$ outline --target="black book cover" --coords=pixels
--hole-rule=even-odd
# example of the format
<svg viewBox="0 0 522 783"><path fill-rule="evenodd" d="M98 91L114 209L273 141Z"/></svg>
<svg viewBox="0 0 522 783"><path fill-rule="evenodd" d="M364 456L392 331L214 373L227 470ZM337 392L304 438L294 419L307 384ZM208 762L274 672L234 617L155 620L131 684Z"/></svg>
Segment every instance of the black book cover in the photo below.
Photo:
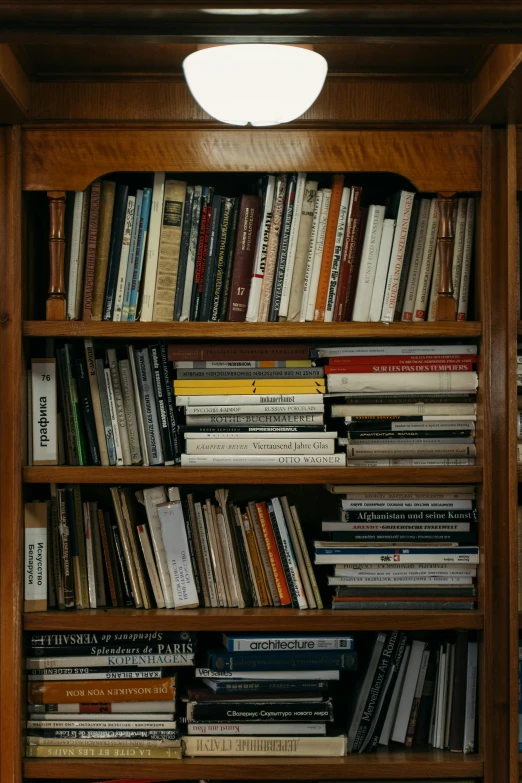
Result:
<svg viewBox="0 0 522 783"><path fill-rule="evenodd" d="M306 701L306 699L297 701L285 701L283 697L273 701L234 701L231 696L231 701L191 702L187 703L187 721L192 722L208 722L231 723L246 721L263 723L268 722L329 722L333 720L333 707L330 699L320 702Z"/></svg>
<svg viewBox="0 0 522 783"><path fill-rule="evenodd" d="M270 310L269 313L269 321L278 321L281 298L286 266L290 235L295 203L296 188L297 180L297 174L289 174L288 178L283 217L281 227L280 240L274 277Z"/></svg>
<svg viewBox="0 0 522 783"><path fill-rule="evenodd" d="M173 382L170 371L169 366L167 348L165 342L159 342L159 349L161 364L162 380L165 398L173 450L175 464L179 465L181 462L181 449L179 439L179 434L176 409L173 390Z"/></svg>
<svg viewBox="0 0 522 783"><path fill-rule="evenodd" d="M227 316L233 267L233 261L236 243L239 212L240 198L234 198L233 202L229 225L223 272L223 284L220 296L218 321L225 321Z"/></svg>
<svg viewBox="0 0 522 783"><path fill-rule="evenodd" d="M225 199L219 195L214 195L212 199L212 211L210 223L206 264L198 318L199 321L209 321L213 302L216 282L216 272L220 239L221 219L222 210Z"/></svg>
<svg viewBox="0 0 522 783"><path fill-rule="evenodd" d="M130 640L107 642L102 640L95 644L78 646L73 649L65 649L60 646L43 647L35 646L30 648L30 657L59 657L73 654L82 657L93 656L91 657L118 655L138 655L187 654L192 653L194 649L192 643L155 641L147 642L137 642Z"/></svg>
<svg viewBox="0 0 522 783"><path fill-rule="evenodd" d="M414 736L414 745L426 745L428 742L433 701L435 694L435 687L439 656L432 653L429 660L418 712Z"/></svg>
<svg viewBox="0 0 522 783"><path fill-rule="evenodd" d="M114 545L116 571L120 578L120 584L122 599L123 606L134 606L134 601L129 578L127 572L122 545L117 525L112 523L111 527Z"/></svg>
<svg viewBox="0 0 522 783"><path fill-rule="evenodd" d="M186 191L180 249L174 308L174 312L173 321L180 321L182 309L187 266L187 261L190 241L190 237L192 221L192 209L194 197L194 186L188 185Z"/></svg>
<svg viewBox="0 0 522 783"><path fill-rule="evenodd" d="M293 581L290 571L290 567L283 544L273 506L271 502L267 500L266 505L270 519L282 564L287 585L290 594L292 607L298 609L299 605L298 600Z"/></svg>
<svg viewBox="0 0 522 783"><path fill-rule="evenodd" d="M211 220L212 214L212 203L214 188L212 187L204 186L202 191L200 222L198 242L190 313L190 321L195 321L199 320L200 300L202 295L204 280Z"/></svg>
<svg viewBox="0 0 522 783"><path fill-rule="evenodd" d="M161 363L160 348L158 344L149 345L149 351L155 397L163 452L164 465L174 465L174 450L165 393Z"/></svg>
<svg viewBox="0 0 522 783"><path fill-rule="evenodd" d="M89 446L92 464L97 466L101 465L100 455L95 421L90 386L85 358L81 356L76 356L76 371L78 386L78 390L86 433Z"/></svg>
<svg viewBox="0 0 522 783"><path fill-rule="evenodd" d="M465 724L467 669L468 643L468 632L464 630L456 630L455 660L453 684L453 692L450 723L450 728L449 749L453 752L463 752L464 746L464 730Z"/></svg>
<svg viewBox="0 0 522 783"><path fill-rule="evenodd" d="M395 650L392 666L388 669L387 676L382 693L382 698L378 708L379 713L376 721L371 730L372 732L371 738L365 749L368 752L376 752L378 744L386 718L392 697L395 685L407 645L408 639L408 634L401 631Z"/></svg>
<svg viewBox="0 0 522 783"><path fill-rule="evenodd" d="M412 206L409 228L406 243L397 296L394 317L395 322L401 320L407 281L413 248L419 213L420 201L418 198L414 198Z"/></svg>
<svg viewBox="0 0 522 783"><path fill-rule="evenodd" d="M128 185L118 184L116 188L111 234L105 293L103 313L102 321L111 321L114 313L114 303L117 284L126 213L127 208L128 190Z"/></svg>
<svg viewBox="0 0 522 783"><path fill-rule="evenodd" d="M234 205L234 198L223 198L222 203L219 232L219 237L216 251L215 276L215 282L208 321L219 322L220 304L224 287L224 278L228 240L230 231L232 214Z"/></svg>

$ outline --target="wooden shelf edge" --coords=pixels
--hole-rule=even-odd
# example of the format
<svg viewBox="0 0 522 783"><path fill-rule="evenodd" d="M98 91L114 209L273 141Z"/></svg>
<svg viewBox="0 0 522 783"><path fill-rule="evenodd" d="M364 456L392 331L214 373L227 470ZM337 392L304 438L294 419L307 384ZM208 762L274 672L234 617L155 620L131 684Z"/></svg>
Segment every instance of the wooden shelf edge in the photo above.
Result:
<svg viewBox="0 0 522 783"><path fill-rule="evenodd" d="M141 339L152 338L188 338L214 340L219 339L302 339L377 338L381 339L404 338L471 338L481 336L481 322L445 322L405 323L300 323L288 322L282 323L225 323L161 322L132 323L89 321L24 321L22 334L27 337L84 337Z"/></svg>
<svg viewBox="0 0 522 783"><path fill-rule="evenodd" d="M372 610L348 611L326 609L322 610L267 609L249 608L245 609L196 609L179 611L169 610L100 609L68 612L62 611L53 611L25 614L23 618L23 628L28 631L93 631L172 630L195 631L214 630L218 622L225 631L333 631L351 629L355 631L374 630L432 630L479 629L483 627L484 617L482 611L426 611L422 612L390 610L385 612Z"/></svg>
<svg viewBox="0 0 522 783"><path fill-rule="evenodd" d="M96 467L41 466L23 468L23 481L27 483L63 483L146 484L167 483L183 485L208 484L234 485L239 484L328 484L481 484L483 475L482 466L447 468L294 468L183 468L159 467Z"/></svg>
<svg viewBox="0 0 522 783"><path fill-rule="evenodd" d="M146 777L164 779L206 779L210 777L223 780L258 779L358 779L470 778L482 776L484 764L481 754L470 755L456 754L445 751L379 752L375 754L357 754L341 758L318 758L314 757L294 758L188 758L177 761L117 760L64 759L26 760L23 764L23 777L44 779L56 778L101 779Z"/></svg>

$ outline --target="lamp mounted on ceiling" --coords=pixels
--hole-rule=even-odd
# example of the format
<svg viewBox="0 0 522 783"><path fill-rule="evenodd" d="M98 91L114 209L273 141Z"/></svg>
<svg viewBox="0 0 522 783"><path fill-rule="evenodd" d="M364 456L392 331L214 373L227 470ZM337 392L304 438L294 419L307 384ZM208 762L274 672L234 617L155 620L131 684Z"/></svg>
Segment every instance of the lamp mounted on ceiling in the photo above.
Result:
<svg viewBox="0 0 522 783"><path fill-rule="evenodd" d="M276 125L289 122L301 116L314 102L322 90L328 69L327 61L309 46L266 44L236 44L203 47L186 58L183 63L184 74L191 93L197 102L210 116L223 123L240 126L251 125L260 127Z"/></svg>

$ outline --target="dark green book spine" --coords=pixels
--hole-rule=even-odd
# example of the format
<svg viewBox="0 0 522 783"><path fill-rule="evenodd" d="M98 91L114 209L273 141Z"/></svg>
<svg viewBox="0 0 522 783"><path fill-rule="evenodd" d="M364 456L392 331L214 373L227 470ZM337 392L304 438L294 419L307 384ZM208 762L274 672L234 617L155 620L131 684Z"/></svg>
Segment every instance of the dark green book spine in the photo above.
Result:
<svg viewBox="0 0 522 783"><path fill-rule="evenodd" d="M61 405L62 423L64 429L66 452L68 463L73 466L79 465L78 445L75 434L73 408L68 381L65 348L58 348L56 354Z"/></svg>
<svg viewBox="0 0 522 783"><path fill-rule="evenodd" d="M212 213L210 223L207 258L198 321L209 321L214 295L216 280L216 271L220 236L221 220L221 216L224 199L222 196L214 195L212 201Z"/></svg>
<svg viewBox="0 0 522 783"><path fill-rule="evenodd" d="M67 377L68 392L70 396L74 431L74 437L76 441L78 453L78 464L82 466L87 464L86 452L81 420L81 413L76 380L73 369L74 365L74 347L71 343L64 346L64 352L65 366Z"/></svg>
<svg viewBox="0 0 522 783"><path fill-rule="evenodd" d="M92 463L97 466L101 465L101 461L95 421L90 386L85 358L76 356L76 370L80 403L83 413L83 417L88 440Z"/></svg>

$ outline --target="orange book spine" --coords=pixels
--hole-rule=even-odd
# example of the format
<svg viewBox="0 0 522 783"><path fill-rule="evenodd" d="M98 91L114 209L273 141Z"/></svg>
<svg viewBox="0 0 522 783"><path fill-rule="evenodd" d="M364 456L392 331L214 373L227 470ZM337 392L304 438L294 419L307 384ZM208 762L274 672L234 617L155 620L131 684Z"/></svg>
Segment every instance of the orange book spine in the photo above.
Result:
<svg viewBox="0 0 522 783"><path fill-rule="evenodd" d="M324 322L326 307L335 242L337 226L344 184L344 175L333 175L332 188L332 192L325 235L323 252L315 307L314 321Z"/></svg>
<svg viewBox="0 0 522 783"><path fill-rule="evenodd" d="M175 678L171 677L149 680L141 679L135 680L103 681L99 680L71 681L37 681L29 683L28 692L28 700L30 704L71 704L81 703L88 704L104 702L149 701L173 701L176 695Z"/></svg>
<svg viewBox="0 0 522 783"><path fill-rule="evenodd" d="M291 598L286 581L282 563L268 512L265 503L256 503L256 507L258 514L270 561L272 568L278 593L282 606L291 605Z"/></svg>

